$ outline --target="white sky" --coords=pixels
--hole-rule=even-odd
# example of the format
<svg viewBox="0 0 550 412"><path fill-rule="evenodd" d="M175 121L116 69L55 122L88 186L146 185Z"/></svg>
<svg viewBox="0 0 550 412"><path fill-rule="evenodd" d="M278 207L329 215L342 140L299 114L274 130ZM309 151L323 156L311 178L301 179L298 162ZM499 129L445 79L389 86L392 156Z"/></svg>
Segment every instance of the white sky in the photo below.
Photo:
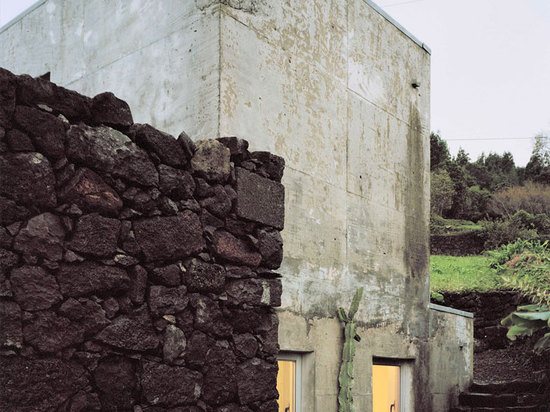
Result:
<svg viewBox="0 0 550 412"><path fill-rule="evenodd" d="M540 132L550 133L550 0L377 0L380 6L416 37L428 45L432 49L431 70L431 129L440 132L442 137L447 139L452 155L456 154L461 145L474 161L482 153L511 151L518 166L524 166L529 159L533 144L531 137ZM32 5L37 0L0 0L0 27ZM500 139L496 140L454 140L450 139Z"/></svg>

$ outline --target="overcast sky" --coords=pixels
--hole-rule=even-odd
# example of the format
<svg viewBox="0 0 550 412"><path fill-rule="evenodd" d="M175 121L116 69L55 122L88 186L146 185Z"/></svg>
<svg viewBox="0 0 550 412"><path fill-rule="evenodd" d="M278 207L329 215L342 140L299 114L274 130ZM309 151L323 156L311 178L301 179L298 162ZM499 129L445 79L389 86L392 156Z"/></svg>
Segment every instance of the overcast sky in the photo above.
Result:
<svg viewBox="0 0 550 412"><path fill-rule="evenodd" d="M474 160L482 153L511 151L517 164L524 166L529 159L532 148L532 136L541 132L550 133L550 0L378 0L377 4L415 36L432 49L431 70L431 129L438 132L447 140L453 156L462 146ZM0 0L0 27L33 4L36 0Z"/></svg>

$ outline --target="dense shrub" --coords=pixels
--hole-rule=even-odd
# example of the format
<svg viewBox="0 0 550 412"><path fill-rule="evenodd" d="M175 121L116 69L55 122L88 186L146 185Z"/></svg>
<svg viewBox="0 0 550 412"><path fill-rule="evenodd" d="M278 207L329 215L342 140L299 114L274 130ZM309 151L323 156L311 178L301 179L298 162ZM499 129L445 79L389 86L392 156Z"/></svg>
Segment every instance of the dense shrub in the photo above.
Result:
<svg viewBox="0 0 550 412"><path fill-rule="evenodd" d="M513 340L520 336L529 336L536 332L541 331L547 332L535 345L535 350L550 350L550 334L549 330L550 322L550 249L547 242L533 241L520 241L504 246L492 253L494 259L492 266L496 268L506 285L520 292L535 303L531 305L520 306L517 311L512 313L503 320L502 324L509 328L507 336Z"/></svg>
<svg viewBox="0 0 550 412"><path fill-rule="evenodd" d="M450 209L452 205L452 199L455 193L453 181L446 170L439 170L431 172L431 211L436 214L441 215Z"/></svg>
<svg viewBox="0 0 550 412"><path fill-rule="evenodd" d="M505 218L509 218L515 213L521 210L528 212L534 215L543 214L550 216L550 186L528 182L523 186L514 186L493 194L491 201L489 203L489 213L493 215Z"/></svg>
<svg viewBox="0 0 550 412"><path fill-rule="evenodd" d="M525 227L521 222L510 220L503 221L501 220L497 220L493 221L483 221L482 224L486 233L487 239L484 246L486 250L494 249L502 245L514 242L519 239L528 240L537 238L538 236L536 229Z"/></svg>

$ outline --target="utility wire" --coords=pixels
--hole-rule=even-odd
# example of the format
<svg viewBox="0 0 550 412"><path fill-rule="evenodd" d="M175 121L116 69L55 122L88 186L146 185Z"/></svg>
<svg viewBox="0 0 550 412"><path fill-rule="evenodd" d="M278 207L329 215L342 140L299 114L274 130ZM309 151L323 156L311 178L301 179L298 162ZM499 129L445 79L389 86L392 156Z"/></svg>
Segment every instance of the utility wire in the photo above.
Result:
<svg viewBox="0 0 550 412"><path fill-rule="evenodd" d="M409 4L423 1L425 0L408 0L410 1L406 1L397 3L393 3L386 5L381 5L380 7L384 8L397 6Z"/></svg>
<svg viewBox="0 0 550 412"><path fill-rule="evenodd" d="M444 140L449 141L481 141L481 140L486 141L490 141L509 140L531 140L534 138L532 137L513 137L491 138L446 138L442 137Z"/></svg>

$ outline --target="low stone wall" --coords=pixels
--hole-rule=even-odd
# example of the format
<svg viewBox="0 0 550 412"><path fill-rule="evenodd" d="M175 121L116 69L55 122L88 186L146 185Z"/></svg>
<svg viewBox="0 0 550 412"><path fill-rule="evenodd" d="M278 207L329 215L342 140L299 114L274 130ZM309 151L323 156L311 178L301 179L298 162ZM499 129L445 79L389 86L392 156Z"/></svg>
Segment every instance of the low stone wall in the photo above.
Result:
<svg viewBox="0 0 550 412"><path fill-rule="evenodd" d="M90 99L44 80L16 75L0 69L0 383L0 411L90 411L94 410L175 411L276 411L277 339L278 320L274 307L280 305L281 284L274 270L282 263L281 231L284 217L283 159L265 152L247 152L248 143L233 137L193 142L183 133L177 140L145 124L134 124L128 105L107 92Z"/></svg>
<svg viewBox="0 0 550 412"><path fill-rule="evenodd" d="M457 293L442 293L444 297L444 305L453 308L474 313L474 326L475 352L491 349L500 349L506 347L512 343L506 338L507 328L501 325L500 321L509 314L515 310L518 305L525 304L529 302L515 291L492 291L481 293L477 292Z"/></svg>
<svg viewBox="0 0 550 412"><path fill-rule="evenodd" d="M438 235L430 235L430 248L431 254L442 255L460 256L475 255L480 254L484 249L484 244L486 240L485 232L481 231L476 231L460 234Z"/></svg>

